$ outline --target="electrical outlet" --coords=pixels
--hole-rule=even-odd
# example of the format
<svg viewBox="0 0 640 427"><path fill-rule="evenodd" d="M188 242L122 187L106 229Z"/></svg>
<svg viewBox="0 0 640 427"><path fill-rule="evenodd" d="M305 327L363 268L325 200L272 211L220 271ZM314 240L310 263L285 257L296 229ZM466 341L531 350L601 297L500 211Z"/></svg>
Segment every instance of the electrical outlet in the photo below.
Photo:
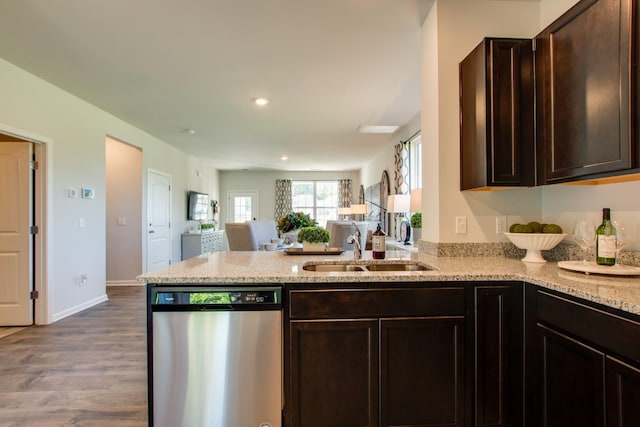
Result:
<svg viewBox="0 0 640 427"><path fill-rule="evenodd" d="M501 234L507 231L507 220L506 216L499 216L497 217L496 218L496 234Z"/></svg>
<svg viewBox="0 0 640 427"><path fill-rule="evenodd" d="M460 217L456 217L456 234L466 234L467 232L467 217L465 216L458 216Z"/></svg>
<svg viewBox="0 0 640 427"><path fill-rule="evenodd" d="M86 222L85 218L80 218L79 221L79 227L81 228L85 228L86 226Z"/></svg>
<svg viewBox="0 0 640 427"><path fill-rule="evenodd" d="M80 286L83 286L87 284L88 280L88 274L85 273L80 275Z"/></svg>

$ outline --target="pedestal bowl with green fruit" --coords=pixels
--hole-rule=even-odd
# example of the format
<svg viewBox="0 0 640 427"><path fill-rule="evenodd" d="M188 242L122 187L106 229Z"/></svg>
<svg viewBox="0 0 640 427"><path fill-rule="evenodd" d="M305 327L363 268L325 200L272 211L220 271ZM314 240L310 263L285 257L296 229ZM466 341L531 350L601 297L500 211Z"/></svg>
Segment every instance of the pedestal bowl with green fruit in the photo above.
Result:
<svg viewBox="0 0 640 427"><path fill-rule="evenodd" d="M522 260L523 262L540 263L546 262L541 253L542 250L550 250L559 244L566 236L561 227L556 224L544 224L536 221L532 221L526 224L516 223L511 225L508 232L503 233L516 247L526 250L526 255Z"/></svg>

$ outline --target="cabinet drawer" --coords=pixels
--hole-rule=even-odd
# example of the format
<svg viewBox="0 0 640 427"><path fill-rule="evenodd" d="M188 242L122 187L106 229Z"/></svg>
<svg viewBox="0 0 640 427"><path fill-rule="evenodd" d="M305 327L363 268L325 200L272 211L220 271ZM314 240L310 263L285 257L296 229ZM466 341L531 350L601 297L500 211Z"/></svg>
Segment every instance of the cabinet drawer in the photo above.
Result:
<svg viewBox="0 0 640 427"><path fill-rule="evenodd" d="M637 362L640 362L640 324L636 321L615 315L590 306L544 292L538 290L537 297L537 316L539 321L545 322L588 341L607 350L611 351Z"/></svg>
<svg viewBox="0 0 640 427"><path fill-rule="evenodd" d="M464 316L465 312L464 289L459 287L420 289L411 288L377 289L331 289L309 290L292 290L289 294L290 318L390 317L395 316Z"/></svg>

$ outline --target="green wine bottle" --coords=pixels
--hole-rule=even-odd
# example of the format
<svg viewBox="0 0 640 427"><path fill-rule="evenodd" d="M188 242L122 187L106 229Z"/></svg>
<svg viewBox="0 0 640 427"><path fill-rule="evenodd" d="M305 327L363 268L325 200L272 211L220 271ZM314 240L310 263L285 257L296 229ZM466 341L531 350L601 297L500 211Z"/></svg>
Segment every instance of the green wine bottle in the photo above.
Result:
<svg viewBox="0 0 640 427"><path fill-rule="evenodd" d="M611 221L609 208L603 208L603 221L596 231L596 260L597 264L602 265L611 266L615 265L616 247L616 230Z"/></svg>

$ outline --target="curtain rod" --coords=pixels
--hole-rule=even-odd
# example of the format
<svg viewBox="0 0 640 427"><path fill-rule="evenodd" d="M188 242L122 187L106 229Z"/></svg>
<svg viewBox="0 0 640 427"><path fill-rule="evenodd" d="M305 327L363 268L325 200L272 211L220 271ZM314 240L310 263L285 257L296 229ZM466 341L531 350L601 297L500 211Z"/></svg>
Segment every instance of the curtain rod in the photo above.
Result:
<svg viewBox="0 0 640 427"><path fill-rule="evenodd" d="M418 135L421 133L421 130L418 130L411 136L406 140L405 141L401 140L399 141L402 143L410 142L412 140Z"/></svg>

